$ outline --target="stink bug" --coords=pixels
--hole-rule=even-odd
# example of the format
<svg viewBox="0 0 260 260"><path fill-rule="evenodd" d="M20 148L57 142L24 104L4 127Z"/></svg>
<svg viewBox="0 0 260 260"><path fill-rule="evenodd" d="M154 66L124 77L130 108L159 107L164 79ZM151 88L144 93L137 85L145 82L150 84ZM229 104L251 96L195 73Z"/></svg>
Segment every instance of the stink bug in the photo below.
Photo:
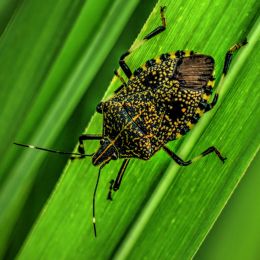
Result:
<svg viewBox="0 0 260 260"><path fill-rule="evenodd" d="M114 74L121 80L122 84L111 98L97 105L97 112L103 115L103 133L99 135L84 134L79 137L78 153L68 153L27 145L14 143L18 145L59 153L71 154L73 158L83 158L87 156L92 156L92 164L99 167L99 173L93 196L93 218L94 232L96 236L95 213L95 197L101 170L111 160L124 159L116 179L111 181L107 199L112 200L112 191L117 191L120 186L124 173L131 158L148 160L161 148L179 165L186 166L206 155L214 152L223 163L226 159L213 145L193 159L185 161L179 157L165 145L170 141L175 140L186 134L198 121L203 114L214 107L218 99L219 87L213 93L214 79L214 59L210 56L189 51L179 51L161 54L159 57L148 60L144 65L132 72L124 60L132 51L141 46L139 42L120 57L119 63L120 67L128 79L127 83L116 70ZM247 43L246 39L231 47L226 54L222 75L219 86L221 86L230 66L233 53ZM162 24L144 37L141 44L166 30L166 20L164 15L165 7L161 7L160 12ZM86 155L83 143L86 140L100 140L100 148L92 155Z"/></svg>

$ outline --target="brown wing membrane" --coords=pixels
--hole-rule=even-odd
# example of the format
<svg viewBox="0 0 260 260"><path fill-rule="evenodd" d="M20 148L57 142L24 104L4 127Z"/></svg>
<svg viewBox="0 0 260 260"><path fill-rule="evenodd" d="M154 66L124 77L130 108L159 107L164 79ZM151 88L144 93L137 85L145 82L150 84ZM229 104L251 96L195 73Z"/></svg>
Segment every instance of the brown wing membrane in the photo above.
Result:
<svg viewBox="0 0 260 260"><path fill-rule="evenodd" d="M180 60L178 65L177 66L174 78L180 82L181 87L191 88L195 89L199 89L207 85L207 83L212 77L214 69L214 59L210 56L201 55L197 54L198 55L193 55L189 57L185 57L181 59Z"/></svg>

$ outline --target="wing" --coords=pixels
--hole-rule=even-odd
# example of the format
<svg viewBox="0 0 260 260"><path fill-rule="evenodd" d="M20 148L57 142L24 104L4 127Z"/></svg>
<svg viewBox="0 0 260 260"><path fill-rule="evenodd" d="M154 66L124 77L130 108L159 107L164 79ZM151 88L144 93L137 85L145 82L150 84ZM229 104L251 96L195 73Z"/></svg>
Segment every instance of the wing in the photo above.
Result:
<svg viewBox="0 0 260 260"><path fill-rule="evenodd" d="M178 62L178 64L175 72L172 78L180 82L181 87L191 88L196 89L200 89L206 86L208 82L209 81L213 79L214 65L214 59L210 56L203 55L199 54L195 54L188 57L181 58Z"/></svg>

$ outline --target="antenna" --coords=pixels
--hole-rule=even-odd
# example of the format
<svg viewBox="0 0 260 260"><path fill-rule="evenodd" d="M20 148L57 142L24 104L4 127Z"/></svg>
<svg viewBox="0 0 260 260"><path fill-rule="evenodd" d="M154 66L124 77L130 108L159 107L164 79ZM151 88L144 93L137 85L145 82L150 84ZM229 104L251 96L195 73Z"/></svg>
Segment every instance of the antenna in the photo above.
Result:
<svg viewBox="0 0 260 260"><path fill-rule="evenodd" d="M56 150L40 147L39 147L32 145L23 144L14 142L13 144L17 145L18 146L26 147L27 148L36 149L49 152L61 154L66 155L73 155L81 157L93 156L93 154L84 154L69 152L67 152Z"/></svg>
<svg viewBox="0 0 260 260"><path fill-rule="evenodd" d="M96 193L99 181L101 171L102 167L102 165L99 169L98 175L94 191L93 196L93 207L92 205L93 211L92 220L93 224L94 232L95 237L97 237L96 226L95 209L95 203Z"/></svg>

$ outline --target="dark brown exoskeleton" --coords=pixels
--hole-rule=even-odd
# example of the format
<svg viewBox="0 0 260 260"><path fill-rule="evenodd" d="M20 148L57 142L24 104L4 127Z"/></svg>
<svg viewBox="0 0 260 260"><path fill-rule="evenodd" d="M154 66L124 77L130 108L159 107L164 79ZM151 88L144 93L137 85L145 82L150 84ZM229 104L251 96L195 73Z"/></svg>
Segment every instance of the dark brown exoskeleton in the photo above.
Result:
<svg viewBox="0 0 260 260"><path fill-rule="evenodd" d="M203 114L214 107L218 99L219 87L213 93L214 79L214 59L210 56L189 51L179 51L163 54L156 58L148 60L144 65L132 72L125 62L125 58L142 43L154 37L166 29L166 21L164 15L165 6L160 8L162 24L147 35L138 43L120 57L119 64L127 78L127 82L115 71L115 75L122 81L122 85L115 92L114 96L98 105L97 112L103 114L103 135L96 135L84 134L79 137L78 153L74 153L75 158L86 157L83 141L88 140L100 140L100 147L92 157L93 165L100 167L93 198L93 217L94 231L96 236L95 215L95 197L101 168L111 160L123 159L122 165L115 181L111 181L108 199L112 200L112 191L119 190L123 175L131 158L147 160L162 148L175 162L182 166L186 166L206 155L214 152L223 163L225 159L213 145L191 160L184 161L166 146L168 142L179 138L187 133L198 121ZM221 86L226 75L234 52L248 42L243 40L229 49L225 59L222 76L219 86ZM22 146L62 153L62 152L26 145Z"/></svg>

